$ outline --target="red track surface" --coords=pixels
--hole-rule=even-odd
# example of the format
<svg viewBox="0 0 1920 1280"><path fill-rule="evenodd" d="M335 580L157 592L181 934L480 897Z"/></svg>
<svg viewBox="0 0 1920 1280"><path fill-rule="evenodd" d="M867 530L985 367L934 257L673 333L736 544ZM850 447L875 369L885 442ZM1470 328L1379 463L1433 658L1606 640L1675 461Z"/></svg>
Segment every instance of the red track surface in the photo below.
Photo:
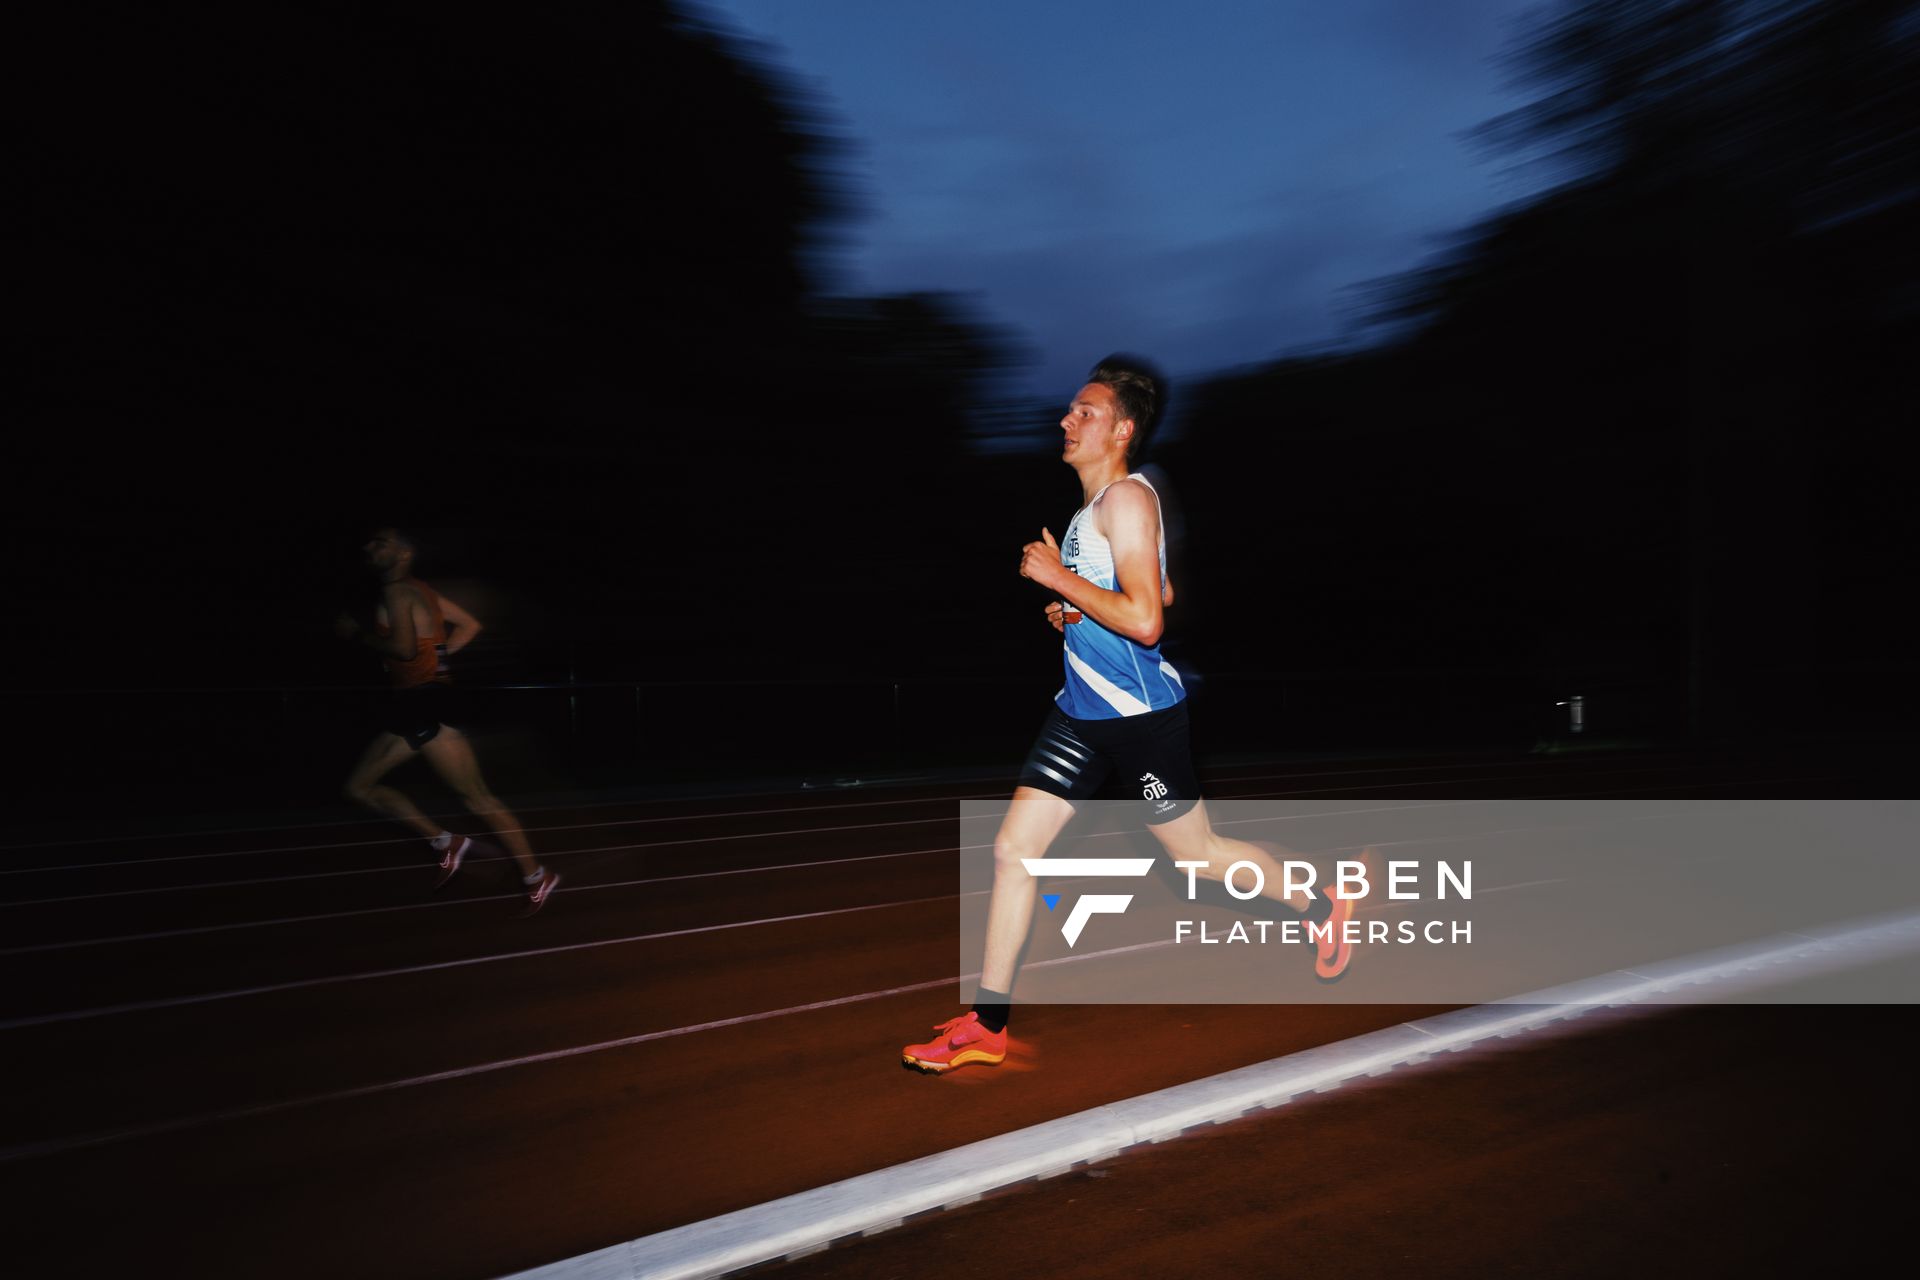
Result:
<svg viewBox="0 0 1920 1280"><path fill-rule="evenodd" d="M4 853L4 1051L10 1085L0 1098L0 1195L11 1211L10 1272L93 1275L128 1266L178 1275L480 1277L547 1262L1087 1108L1400 1021L1417 1011L1394 1007L1031 1008L1016 1023L1021 1049L1007 1067L932 1080L898 1070L897 1048L955 1010L957 797L1003 794L991 785L624 804L522 813L538 848L568 879L545 914L523 921L494 864L477 866L439 898L422 844L372 822L16 847ZM1214 774L1211 795L1315 798L1870 795L1901 785L1893 765L1780 759L1706 763L1682 755L1249 767ZM1278 1193L1307 1172L1266 1170Z"/></svg>
<svg viewBox="0 0 1920 1280"><path fill-rule="evenodd" d="M1013 1259L1005 1274L1080 1280L1135 1276L1736 1276L1870 1274L1899 1270L1910 1251L1911 1143L1920 1126L1920 1105L1909 1086L1872 1069L1911 1014L1902 1009L1742 1008L1589 1015L1565 1030L1320 1095L994 1196L795 1263L755 1269L768 1280L877 1280L928 1275L929 1260L966 1258L984 1242Z"/></svg>

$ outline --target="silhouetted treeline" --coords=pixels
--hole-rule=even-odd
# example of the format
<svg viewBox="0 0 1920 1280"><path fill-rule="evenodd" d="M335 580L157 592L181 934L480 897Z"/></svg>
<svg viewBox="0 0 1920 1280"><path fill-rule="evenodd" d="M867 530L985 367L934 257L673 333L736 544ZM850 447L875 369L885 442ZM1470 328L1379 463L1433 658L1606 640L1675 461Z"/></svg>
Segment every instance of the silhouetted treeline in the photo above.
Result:
<svg viewBox="0 0 1920 1280"><path fill-rule="evenodd" d="M353 8L313 16L263 8L240 20L163 11L49 20L34 40L24 307L41 416L18 440L29 485L16 512L29 538L14 596L51 615L104 607L147 625L80 627L53 682L174 685L323 679L335 652L325 622L357 579L355 546L372 520L441 532L422 570L485 579L513 606L527 663L567 652L614 674L748 669L768 676L895 651L881 616L947 553L940 519L917 551L902 548L898 522L958 465L977 379L1009 356L1007 344L944 298L828 299L831 248L858 206L831 129L781 72L688 10L644 0L539 16Z"/></svg>
<svg viewBox="0 0 1920 1280"><path fill-rule="evenodd" d="M971 449L1018 341L954 297L849 298L836 294L832 254L861 212L839 127L764 55L659 0L508 19L468 9L453 24L383 7L219 20L176 13L54 18L32 42L23 308L38 406L15 440L15 606L64 628L54 661L13 664L23 684L327 683L372 673L330 640L326 621L354 586L357 538L373 519L437 531L421 572L485 582L495 595L490 660L502 676L637 679L1025 672L1055 659L1036 593L1012 574L1020 543L1072 513L1078 490L1052 454ZM1509 672L1512 697L1538 700L1605 671L1733 693L1746 669L1907 660L1889 611L1903 601L1910 534L1898 448L1915 330L1916 23L1913 4L1600 0L1547 10L1513 55L1538 103L1484 131L1503 156L1563 167L1567 182L1464 233L1452 254L1378 289L1379 344L1345 356L1280 363L1178 392L1183 425L1161 454L1189 528L1171 642L1195 671L1470 667Z"/></svg>
<svg viewBox="0 0 1920 1280"><path fill-rule="evenodd" d="M1440 262L1377 286L1377 316L1393 340L1352 357L1283 363L1203 389L1170 462L1193 509L1194 601L1216 661L1233 667L1263 662L1506 667L1545 694L1622 672L1685 677L1695 718L1764 726L1786 696L1855 700L1867 686L1834 682L1833 669L1911 663L1896 617L1909 593L1913 529L1905 459L1920 290L1915 258L1920 204L1920 26L1913 3L1749 4L1700 0L1603 0L1545 9L1515 47L1512 66L1538 100L1482 132L1507 158L1556 166L1567 180L1545 196L1472 227ZM1891 724L1899 696L1881 679L1882 717Z"/></svg>

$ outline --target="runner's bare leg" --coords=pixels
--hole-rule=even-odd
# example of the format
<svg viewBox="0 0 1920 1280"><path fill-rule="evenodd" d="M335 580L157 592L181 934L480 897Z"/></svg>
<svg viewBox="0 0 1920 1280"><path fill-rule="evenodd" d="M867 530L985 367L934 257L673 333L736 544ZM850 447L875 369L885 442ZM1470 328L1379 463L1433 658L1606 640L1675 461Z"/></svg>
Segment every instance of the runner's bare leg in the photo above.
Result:
<svg viewBox="0 0 1920 1280"><path fill-rule="evenodd" d="M1028 935L1039 884L1021 863L1021 859L1042 857L1076 812L1072 804L1059 796L1024 786L1017 788L996 837L994 882L989 904L981 986L995 992L1011 992L1016 961Z"/></svg>
<svg viewBox="0 0 1920 1280"><path fill-rule="evenodd" d="M442 828L428 818L403 792L380 783L383 777L415 754L406 741L394 733L381 733L369 746L350 774L343 790L347 797L403 824L429 839L440 836Z"/></svg>
<svg viewBox="0 0 1920 1280"><path fill-rule="evenodd" d="M1243 861L1257 865L1264 878L1262 896L1283 902L1303 913L1311 903L1311 896L1303 891L1286 894L1282 860L1295 855L1279 845L1262 846L1220 835L1212 826L1204 801L1198 801L1190 811L1173 821L1148 827L1175 861L1206 862L1207 866L1195 872L1202 879L1222 880L1233 863Z"/></svg>
<svg viewBox="0 0 1920 1280"><path fill-rule="evenodd" d="M443 725L438 734L421 748L421 752L439 775L459 796L466 807L490 826L527 877L535 875L540 869L516 817L488 789L482 777L477 759L470 743L457 729Z"/></svg>

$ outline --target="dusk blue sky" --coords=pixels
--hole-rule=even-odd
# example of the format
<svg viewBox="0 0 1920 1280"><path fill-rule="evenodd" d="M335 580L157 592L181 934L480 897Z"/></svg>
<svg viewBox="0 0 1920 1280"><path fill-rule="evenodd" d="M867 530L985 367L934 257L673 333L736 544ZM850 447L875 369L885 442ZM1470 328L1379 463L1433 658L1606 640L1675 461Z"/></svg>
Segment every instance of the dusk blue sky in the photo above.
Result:
<svg viewBox="0 0 1920 1280"><path fill-rule="evenodd" d="M772 61L809 89L855 146L850 165L868 206L846 246L840 287L848 292L951 291L969 295L981 316L1018 330L1037 358L1009 390L1057 396L1073 389L1091 360L1112 349L1140 350L1185 376L1351 342L1356 284L1415 265L1451 231L1528 192L1527 179L1468 147L1462 133L1514 103L1495 58L1526 0L1204 0L1190 4L1076 0L977 0L959 6L880 0L703 0L705 12L766 45Z"/></svg>

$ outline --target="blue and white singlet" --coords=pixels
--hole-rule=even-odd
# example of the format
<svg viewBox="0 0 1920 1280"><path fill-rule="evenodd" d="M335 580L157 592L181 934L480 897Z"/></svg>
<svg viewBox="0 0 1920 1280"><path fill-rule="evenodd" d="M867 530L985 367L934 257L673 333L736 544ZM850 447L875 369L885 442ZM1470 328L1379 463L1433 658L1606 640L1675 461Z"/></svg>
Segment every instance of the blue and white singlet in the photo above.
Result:
<svg viewBox="0 0 1920 1280"><path fill-rule="evenodd" d="M1082 621L1064 626L1065 684L1055 700L1064 715L1085 721L1139 715L1171 707L1186 697L1178 672L1160 656L1159 645L1144 646L1099 626L1090 615L1083 615ZM1072 518L1061 545L1062 565L1098 587L1118 590L1111 545L1097 529L1094 514L1109 486L1104 487ZM1162 582L1166 573L1166 536L1162 522L1158 548ZM1159 504L1158 495L1146 477L1136 472L1124 478L1144 485Z"/></svg>

